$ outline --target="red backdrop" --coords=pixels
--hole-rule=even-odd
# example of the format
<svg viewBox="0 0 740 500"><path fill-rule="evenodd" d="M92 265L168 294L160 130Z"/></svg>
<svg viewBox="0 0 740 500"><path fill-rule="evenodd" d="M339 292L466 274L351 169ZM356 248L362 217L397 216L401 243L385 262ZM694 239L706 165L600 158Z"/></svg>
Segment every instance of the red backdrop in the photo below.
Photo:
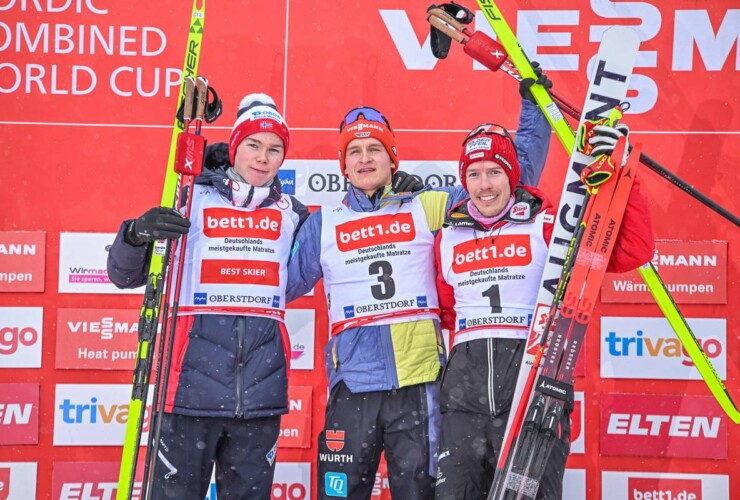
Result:
<svg viewBox="0 0 740 500"><path fill-rule="evenodd" d="M32 2L0 1L0 73L2 156L0 231L45 231L45 273L43 290L28 291L0 282L0 328L5 338L0 353L0 391L5 409L0 425L17 437L0 440L0 499L34 490L18 485L24 469L6 464L37 463L36 498L58 496L52 473L70 469L61 462L114 462L120 458L120 446L54 446L55 423L62 425L57 398L69 384L127 384L131 378L129 369L72 369L58 359L59 311L70 309L139 309L140 295L60 292L59 277L69 262L60 250L61 233L114 233L122 219L136 216L159 201L170 140L172 118L191 2L167 0L146 5L98 0ZM515 81L479 68L455 45L446 60L436 61L428 50L427 2L391 0L372 2L248 2L209 2L200 69L223 98L225 115L204 132L211 143L227 139L238 102L244 94L258 90L272 94L291 128L291 146L286 167L299 171L295 191L308 204L321 204L321 193L311 192L300 172L322 172L326 184L336 153L337 128L345 110L362 103L384 110L396 131L401 160L414 160L416 172L450 167L465 132L478 122L495 121L516 129L519 103ZM531 59L540 60L558 91L580 105L585 90L587 61L596 51L601 27L616 23L640 27L642 56L632 86L633 111L625 120L647 153L730 211L739 213L736 200L740 95L739 11L730 0L716 0L710 7L690 0L626 2L564 0L560 2L502 0L499 4ZM589 333L578 391L583 392L583 452L572 454L568 467L581 471L572 476L573 489L590 498L629 498L652 488L675 492L696 490L706 498L729 498L740 489L736 472L740 459L739 428L716 412L711 398L676 403L670 396L654 408L609 421L609 413L623 414L633 406L612 393L705 397L709 390L689 372L671 371L670 354L656 351L656 367L667 366L662 374L636 379L607 361L609 330L622 337L643 327L640 318L660 318L657 306L628 299L601 304ZM641 174L657 237L681 242L719 240L726 254L707 270L688 261L673 274L708 272L725 293L690 296L680 306L686 317L721 319L697 335L717 339L730 393L740 400L738 365L739 234L737 228L646 169ZM315 310L313 351L303 352L302 363L313 356L313 368L293 371L291 385L313 387L309 448L280 448L279 462L311 463L311 492L315 493L315 437L322 426L326 392L322 350L328 335L322 287L314 295L297 300L290 308ZM23 413L7 416L18 388L9 383L38 383L38 402L31 405L38 416L37 444L16 428ZM541 185L557 202L567 157L554 139ZM20 256L4 255L21 236L11 233L0 247L0 275L26 267ZM656 439L643 449L618 445L611 436L642 434ZM288 472L290 483L273 491L277 499L302 474L306 490L305 469ZM35 329L43 341L34 352L34 334L18 335L23 328ZM663 425L650 424L649 414L669 415ZM480 13L474 29L489 30ZM133 348L135 335L117 338ZM653 332L652 348L659 338L670 336ZM608 318L627 318L614 327ZM717 246L699 244L700 253ZM662 473L648 481L642 473Z"/></svg>

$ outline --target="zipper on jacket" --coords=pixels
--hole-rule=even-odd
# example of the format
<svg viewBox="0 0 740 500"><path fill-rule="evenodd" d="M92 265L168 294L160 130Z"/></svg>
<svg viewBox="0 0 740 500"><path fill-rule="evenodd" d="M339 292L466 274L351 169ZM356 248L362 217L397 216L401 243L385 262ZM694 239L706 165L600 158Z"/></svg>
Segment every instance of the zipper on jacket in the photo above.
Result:
<svg viewBox="0 0 740 500"><path fill-rule="evenodd" d="M493 339L488 337L487 344L488 377L487 384L488 388L489 410L492 416L496 414L495 405L494 389L495 385L494 368L494 354Z"/></svg>
<svg viewBox="0 0 740 500"><path fill-rule="evenodd" d="M236 364L236 406L235 415L238 419L243 417L243 382L242 378L243 364L243 356L245 332L245 327L246 319L240 316L236 318L237 328L237 341Z"/></svg>

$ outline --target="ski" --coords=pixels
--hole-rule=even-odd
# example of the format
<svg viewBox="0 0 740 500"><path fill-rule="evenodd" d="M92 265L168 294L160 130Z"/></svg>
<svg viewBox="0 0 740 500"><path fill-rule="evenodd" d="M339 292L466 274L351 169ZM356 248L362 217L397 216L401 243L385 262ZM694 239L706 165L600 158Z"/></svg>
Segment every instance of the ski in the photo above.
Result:
<svg viewBox="0 0 740 500"><path fill-rule="evenodd" d="M528 412L532 417L523 424L529 435L522 434L520 441L528 443L528 448L518 446L511 473L504 480L506 492L503 498L517 498L534 499L536 495L552 449L559 436L558 430L560 421L566 405L572 400L575 367L615 242L639 163L639 154L632 156L620 173L619 178L604 185L589 205L589 215L579 230L585 236L575 251L573 268L567 283L563 300L559 309L545 363L536 381L533 402ZM621 160L621 151L614 156ZM639 145L634 148L637 153L641 150Z"/></svg>
<svg viewBox="0 0 740 500"><path fill-rule="evenodd" d="M535 96L540 95L541 100L550 99L548 120L566 124L558 127L567 129L560 141L570 146L572 153L557 214L533 317L512 403L512 412L508 421L498 462L494 484L498 486L498 495L503 492L503 478L511 469L513 457L516 453L515 445L531 398L536 370L546 350L546 343L539 341L546 339L550 323L547 319L557 306L556 292L579 220L584 217L586 190L580 178L580 171L595 159L578 151L575 145L574 133L545 90L536 84L532 89ZM584 107L586 111L583 120L596 120L607 116L626 96L629 80L639 45L639 39L633 30L623 27L614 27L606 30L594 62L592 78ZM519 52L526 62L530 73L535 74L519 47ZM502 498L493 494L497 488L492 488L488 498ZM516 63L515 57L509 49L510 58ZM528 75L520 68L523 78ZM497 14L496 19L503 19ZM515 40L509 29L510 36Z"/></svg>
<svg viewBox="0 0 740 500"><path fill-rule="evenodd" d="M740 412L713 366L696 339L688 324L675 303L652 263L646 263L637 270L645 283L708 387L720 405L733 422L740 423ZM523 78L536 76L516 37L493 0L477 0L482 11L491 26L512 63ZM566 121L562 114L558 115L553 110L558 107L546 90L538 85L533 85L531 91L538 105L553 126L554 131L567 151L571 152L575 143L575 135L570 126L560 124L560 120ZM640 161L654 171L728 219L738 226L738 218L719 206L703 195L699 196L695 190L642 153ZM578 199L574 193L564 192L570 198L573 205L578 205ZM524 361L531 362L531 357L526 352ZM523 377L520 371L519 381ZM515 395L514 403L519 396ZM554 120L559 126L553 125Z"/></svg>
<svg viewBox="0 0 740 500"><path fill-rule="evenodd" d="M144 293L144 299L140 313L138 329L139 337L137 349L136 363L133 376L132 391L124 440L116 499L127 500L132 497L136 468L144 421L154 349L160 318L166 323L167 311L167 304L160 310L168 268L170 253L169 240L155 242L148 268L148 277ZM205 0L193 0L188 38L182 72L183 80L178 97L178 104L185 99L187 77L193 77L197 74L205 16ZM178 137L184 129L184 124L175 118L161 201L162 206L177 207L178 181L179 177L174 168Z"/></svg>

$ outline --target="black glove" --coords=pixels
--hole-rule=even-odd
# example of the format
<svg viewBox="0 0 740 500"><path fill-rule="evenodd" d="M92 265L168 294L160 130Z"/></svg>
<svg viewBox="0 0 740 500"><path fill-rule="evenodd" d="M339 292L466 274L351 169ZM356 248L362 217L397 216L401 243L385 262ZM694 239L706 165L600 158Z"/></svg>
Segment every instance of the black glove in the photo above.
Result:
<svg viewBox="0 0 740 500"><path fill-rule="evenodd" d="M537 80L530 78L522 79L519 86L519 92L522 98L536 104L534 97L532 96L530 88L536 83L541 85L547 89L552 88L552 83L543 72L538 62L532 60L531 65L537 77Z"/></svg>
<svg viewBox="0 0 740 500"><path fill-rule="evenodd" d="M593 135L588 141L593 147L591 155L595 157L604 154L611 155L619 139L623 136L627 138L627 142L622 159L621 166L626 164L629 152L629 141L628 139L629 129L627 125L622 123L616 123L614 127L606 125L598 125L593 128Z"/></svg>
<svg viewBox="0 0 740 500"><path fill-rule="evenodd" d="M409 173L398 170L392 177L391 185L393 190L397 193L410 192L415 192L422 189L426 186L415 177Z"/></svg>
<svg viewBox="0 0 740 500"><path fill-rule="evenodd" d="M130 223L124 235L124 240L131 245L138 246L161 239L176 239L188 232L191 222L174 209L163 207L153 207L141 216Z"/></svg>

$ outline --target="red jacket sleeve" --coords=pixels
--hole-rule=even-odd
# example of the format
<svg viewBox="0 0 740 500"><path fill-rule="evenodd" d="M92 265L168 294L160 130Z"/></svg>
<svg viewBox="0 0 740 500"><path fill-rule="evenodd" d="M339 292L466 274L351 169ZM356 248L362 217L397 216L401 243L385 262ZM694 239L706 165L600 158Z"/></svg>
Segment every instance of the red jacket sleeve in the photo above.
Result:
<svg viewBox="0 0 740 500"><path fill-rule="evenodd" d="M445 281L443 271L441 267L440 240L441 241L442 230L439 230L436 236L434 245L435 251L436 285L441 312L440 316L442 328L449 330L453 334L455 327L455 313L454 309L455 303L454 288Z"/></svg>
<svg viewBox="0 0 740 500"><path fill-rule="evenodd" d="M637 268L643 264L652 260L655 248L655 243L648 201L646 196L640 192L640 180L638 175L635 179L628 199L619 233L606 272L624 273Z"/></svg>

